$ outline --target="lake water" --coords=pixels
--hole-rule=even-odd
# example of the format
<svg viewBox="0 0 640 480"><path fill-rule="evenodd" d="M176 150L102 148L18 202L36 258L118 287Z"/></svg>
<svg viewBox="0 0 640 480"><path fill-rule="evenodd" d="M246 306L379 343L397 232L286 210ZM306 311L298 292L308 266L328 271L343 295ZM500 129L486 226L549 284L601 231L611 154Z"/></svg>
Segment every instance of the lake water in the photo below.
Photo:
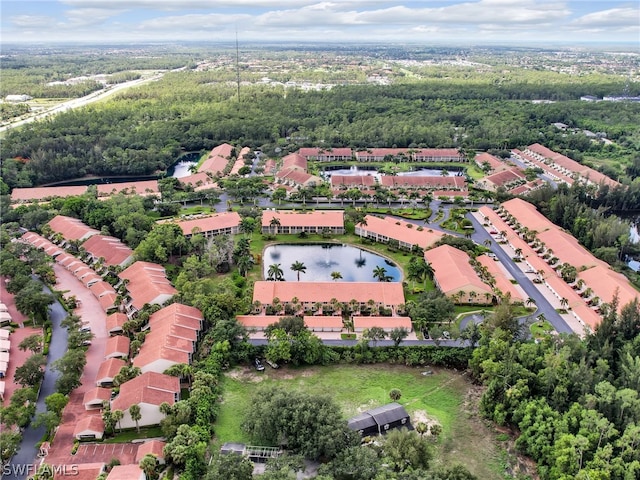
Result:
<svg viewBox="0 0 640 480"><path fill-rule="evenodd" d="M342 276L341 282L374 282L379 280L373 277L373 272L376 267L383 267L393 283L401 280L401 270L392 262L377 254L353 246L341 244L321 244L279 244L270 246L265 249L263 257L263 273L265 280L268 276L269 265L280 264L286 281L297 281L297 273L291 270L290 266L298 260L306 266L306 273L300 273L300 282L311 282L332 281L331 273L338 271Z"/></svg>
<svg viewBox="0 0 640 480"><path fill-rule="evenodd" d="M182 178L192 174L190 167L197 164L197 162L189 161L181 161L181 162L174 164L172 168L173 172L169 175L175 178Z"/></svg>
<svg viewBox="0 0 640 480"><path fill-rule="evenodd" d="M328 180L333 175L343 175L347 176L366 175L375 177L380 180L381 175L375 167L367 166L358 166L354 165L350 167L329 167L320 174ZM437 169L419 168L419 169L397 173L398 176L441 176L444 169ZM447 176L455 176L460 175L462 171L447 170Z"/></svg>

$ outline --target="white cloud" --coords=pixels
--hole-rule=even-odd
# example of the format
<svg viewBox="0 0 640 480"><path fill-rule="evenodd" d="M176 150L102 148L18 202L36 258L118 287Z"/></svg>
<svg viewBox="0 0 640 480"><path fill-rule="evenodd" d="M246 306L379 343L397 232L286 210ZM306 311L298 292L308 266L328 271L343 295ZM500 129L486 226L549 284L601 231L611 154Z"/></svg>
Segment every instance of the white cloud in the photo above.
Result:
<svg viewBox="0 0 640 480"><path fill-rule="evenodd" d="M628 26L640 28L640 8L626 7L628 8L616 8L587 14L571 22L570 25L580 27L604 28L624 26Z"/></svg>
<svg viewBox="0 0 640 480"><path fill-rule="evenodd" d="M180 30L190 31L198 29L206 29L212 32L219 29L234 28L236 24L241 24L250 20L252 16L245 14L189 14L176 16L160 17L144 21L140 23L138 29L143 30L173 31Z"/></svg>
<svg viewBox="0 0 640 480"><path fill-rule="evenodd" d="M51 25L51 23L55 21L53 18L47 16L29 15L16 15L9 18L13 25L20 28L30 28L45 27Z"/></svg>
<svg viewBox="0 0 640 480"><path fill-rule="evenodd" d="M116 10L96 8L88 8L84 9L74 9L65 11L65 15L69 22L69 28L79 27L91 25L99 24L110 18L124 13L127 10Z"/></svg>
<svg viewBox="0 0 640 480"><path fill-rule="evenodd" d="M129 9L136 8L143 8L157 10L209 9L236 8L240 7L251 8L296 8L315 3L318 0L202 0L60 0L64 4L80 8L125 8Z"/></svg>

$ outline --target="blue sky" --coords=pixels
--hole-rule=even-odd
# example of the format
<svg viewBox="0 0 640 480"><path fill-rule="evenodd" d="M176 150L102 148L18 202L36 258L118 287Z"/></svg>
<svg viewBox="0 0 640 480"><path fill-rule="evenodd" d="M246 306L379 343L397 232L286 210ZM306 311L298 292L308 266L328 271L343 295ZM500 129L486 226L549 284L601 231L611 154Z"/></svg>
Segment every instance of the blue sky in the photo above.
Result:
<svg viewBox="0 0 640 480"><path fill-rule="evenodd" d="M225 42L234 41L236 28L242 42L264 42L297 41L305 42L450 43L543 45L547 44L625 42L640 48L640 2L636 0L449 0L427 1L345 0L39 0L2 0L0 8L0 43L107 42L204 41Z"/></svg>

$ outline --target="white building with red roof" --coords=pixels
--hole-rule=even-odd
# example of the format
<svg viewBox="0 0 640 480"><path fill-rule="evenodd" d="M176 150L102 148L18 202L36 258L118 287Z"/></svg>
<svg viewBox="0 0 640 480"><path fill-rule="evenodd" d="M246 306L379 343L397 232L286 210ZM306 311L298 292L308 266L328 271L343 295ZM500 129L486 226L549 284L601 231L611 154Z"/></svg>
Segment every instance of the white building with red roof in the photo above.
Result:
<svg viewBox="0 0 640 480"><path fill-rule="evenodd" d="M96 385L99 387L111 387L113 384L113 379L127 363L123 360L119 358L109 358L101 363L99 367L98 372L96 376Z"/></svg>
<svg viewBox="0 0 640 480"><path fill-rule="evenodd" d="M111 397L111 388L94 387L87 391L86 391L83 397L83 404L86 410L100 409L103 408L104 402L110 401Z"/></svg>
<svg viewBox="0 0 640 480"><path fill-rule="evenodd" d="M376 327L381 328L388 333L397 328L403 328L410 332L413 330L411 319L409 317L377 316L354 316L353 318L354 332L361 332Z"/></svg>
<svg viewBox="0 0 640 480"><path fill-rule="evenodd" d="M475 155L474 160L477 165L482 169L488 168L490 172L496 173L500 171L509 169L509 165L505 162L497 157L486 152L480 152Z"/></svg>
<svg viewBox="0 0 640 480"><path fill-rule="evenodd" d="M171 221L180 227L185 237L190 237L196 233L201 234L208 238L209 237L223 234L234 235L239 233L239 226L241 222L241 216L236 212L222 212L211 215L196 216L194 217Z"/></svg>
<svg viewBox="0 0 640 480"><path fill-rule="evenodd" d="M121 280L127 281L126 288L128 293L129 299L125 304L126 311L131 314L141 309L147 304L155 304L162 305L176 294L177 290L172 286L166 275L165 269L160 265L151 262L137 261L119 274L118 275Z"/></svg>
<svg viewBox="0 0 640 480"><path fill-rule="evenodd" d="M54 235L59 233L66 242L73 241L83 242L92 236L100 233L99 231L88 226L78 219L61 215L57 215L47 224L51 229Z"/></svg>
<svg viewBox="0 0 640 480"><path fill-rule="evenodd" d="M430 264L434 272L434 281L443 294L460 304L470 303L477 304L491 304L493 299L493 289L482 281L470 263L470 257L464 252L449 245L442 245L424 252L425 260Z"/></svg>
<svg viewBox="0 0 640 480"><path fill-rule="evenodd" d="M125 413L121 423L122 428L129 428L136 427L136 423L131 417L128 408L135 404L139 405L142 418L138 422L138 426L157 425L165 416L160 410L160 405L165 402L173 406L180 398L180 382L178 378L154 372L146 372L120 385L120 392L111 402L111 410L121 410Z"/></svg>
<svg viewBox="0 0 640 480"><path fill-rule="evenodd" d="M421 176L399 175L383 175L380 180L382 185L388 188L404 188L426 190L464 190L466 187L466 181L464 177L460 176Z"/></svg>
<svg viewBox="0 0 640 480"><path fill-rule="evenodd" d="M174 303L150 315L149 324L150 329L138 354L133 360L133 365L140 368L144 372L152 371L162 373L172 366L178 364L191 364L192 356L203 325L203 315L197 308L181 304Z"/></svg>
<svg viewBox="0 0 640 480"><path fill-rule="evenodd" d="M125 359L129 357L130 347L130 340L127 336L117 335L108 338L106 343L105 354L105 360L108 360L110 358L118 358Z"/></svg>
<svg viewBox="0 0 640 480"><path fill-rule="evenodd" d="M119 194L128 195L149 196L156 195L160 193L157 180L147 180L145 181L116 183L112 184L100 184L96 185L98 197L105 198Z"/></svg>
<svg viewBox="0 0 640 480"><path fill-rule="evenodd" d="M412 157L415 162L441 162L445 163L450 162L462 162L466 160L457 148L425 148L412 152Z"/></svg>
<svg viewBox="0 0 640 480"><path fill-rule="evenodd" d="M322 162L343 161L351 161L353 158L353 151L349 148L314 148L299 148L298 154L302 156L307 160L313 160Z"/></svg>
<svg viewBox="0 0 640 480"><path fill-rule="evenodd" d="M370 239L377 242L388 243L391 239L398 241L399 246L406 250L411 250L414 245L424 249L430 247L443 237L443 233L423 228L412 223L397 219L389 216L382 218L372 215L366 215L363 222L355 226L355 234L361 237Z"/></svg>
<svg viewBox="0 0 640 480"><path fill-rule="evenodd" d="M97 415L88 415L82 417L76 424L73 435L77 440L100 440L103 438L105 426L101 416Z"/></svg>
<svg viewBox="0 0 640 480"><path fill-rule="evenodd" d="M343 303L348 303L354 300L362 307L368 304L369 300L374 300L374 307L381 307L394 309L405 302L403 289L401 282L286 282L258 281L254 283L253 301L258 302L262 305L272 305L275 298L279 299L282 305L290 304L295 297L303 309L312 308L316 302L321 305L332 305L334 300Z"/></svg>
<svg viewBox="0 0 640 480"><path fill-rule="evenodd" d="M102 258L106 266L114 266L125 267L133 261L134 257L134 253L132 249L127 246L118 239L113 237L97 234L88 239L83 243L82 248L89 254L90 258L89 263L96 263Z"/></svg>
<svg viewBox="0 0 640 480"><path fill-rule="evenodd" d="M230 162L234 160L232 155L235 148L229 144L225 143L220 145L219 145L212 149L208 156L198 169L198 172L207 172L214 176L219 176L223 174L223 172Z"/></svg>
<svg viewBox="0 0 640 480"><path fill-rule="evenodd" d="M344 211L328 210L304 211L304 212L280 210L265 210L262 214L261 225L263 234L297 234L302 232L319 234L328 231L334 234L340 234L344 233ZM277 219L277 224L273 221Z"/></svg>
<svg viewBox="0 0 640 480"><path fill-rule="evenodd" d="M109 335L115 335L119 334L123 332L123 326L129 319L126 314L118 312L108 315L106 321L106 328Z"/></svg>

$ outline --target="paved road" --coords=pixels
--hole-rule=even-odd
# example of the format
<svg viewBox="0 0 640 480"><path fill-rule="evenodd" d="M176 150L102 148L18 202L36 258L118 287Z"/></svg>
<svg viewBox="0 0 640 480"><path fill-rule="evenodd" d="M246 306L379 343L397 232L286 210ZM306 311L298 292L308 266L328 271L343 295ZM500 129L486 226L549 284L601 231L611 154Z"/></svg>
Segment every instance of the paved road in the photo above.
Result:
<svg viewBox="0 0 640 480"><path fill-rule="evenodd" d="M59 324L68 315L60 303L56 301L49 309L51 319L53 324L51 341L44 378L36 405L36 413L47 411L44 399L49 395L56 392L55 385L58 373L52 370L51 366L54 361L63 356L67 348L67 331ZM38 450L35 445L40 442L45 432L45 426L36 428L29 426L23 432L23 437L18 451L4 471L10 470L11 474L2 476L2 480L24 480L30 472L25 469L27 465L32 465L37 456ZM50 293L46 286L43 290Z"/></svg>
<svg viewBox="0 0 640 480"><path fill-rule="evenodd" d="M70 100L62 103L54 107L42 112L33 114L27 118L10 123L0 127L0 133L43 118L73 109L78 108L103 99L116 93L126 89L160 79L164 73L159 73L149 77L122 83L90 94L84 97Z"/></svg>
<svg viewBox="0 0 640 480"><path fill-rule="evenodd" d="M543 313L545 317L559 333L574 333L570 327L528 277L520 269L513 261L511 257L504 250L498 246L493 238L477 220L476 218L469 214L466 216L472 221L475 231L472 235L472 240L481 245L488 239L492 241L492 245L491 249L509 272L522 288L528 296L533 299L538 308L537 314Z"/></svg>

